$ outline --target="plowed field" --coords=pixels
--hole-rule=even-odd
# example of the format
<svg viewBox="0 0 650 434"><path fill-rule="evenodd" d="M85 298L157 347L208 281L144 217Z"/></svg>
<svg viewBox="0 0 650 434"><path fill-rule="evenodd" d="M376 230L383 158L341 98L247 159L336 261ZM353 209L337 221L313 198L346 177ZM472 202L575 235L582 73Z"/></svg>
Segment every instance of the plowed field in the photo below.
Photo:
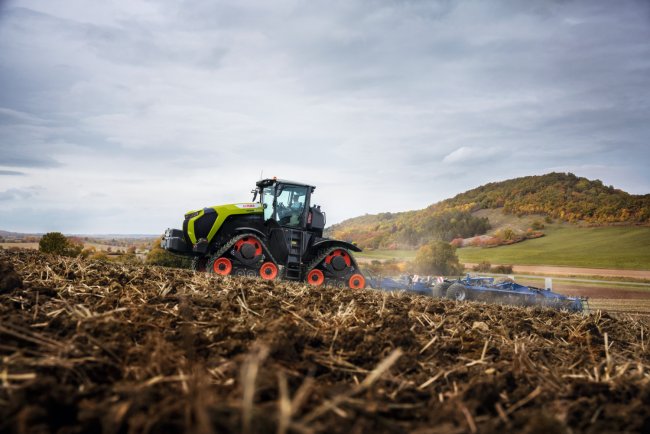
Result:
<svg viewBox="0 0 650 434"><path fill-rule="evenodd" d="M28 251L0 252L0 431L26 433L129 432L372 433L376 432L457 433L506 433L650 432L650 323L644 318L621 318L598 312L585 316L549 310L455 302L411 295L327 288L311 289L303 285L207 275L155 267L138 267L47 256Z"/></svg>

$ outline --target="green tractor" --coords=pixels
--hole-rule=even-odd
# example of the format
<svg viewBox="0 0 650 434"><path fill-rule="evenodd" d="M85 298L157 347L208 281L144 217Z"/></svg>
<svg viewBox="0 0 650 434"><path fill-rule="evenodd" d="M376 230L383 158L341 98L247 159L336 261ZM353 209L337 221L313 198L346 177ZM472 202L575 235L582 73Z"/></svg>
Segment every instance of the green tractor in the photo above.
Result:
<svg viewBox="0 0 650 434"><path fill-rule="evenodd" d="M362 250L350 243L323 237L323 230L325 226L325 213L321 211L320 206L310 205L315 186L273 178L257 181L252 202L215 206L187 212L181 229L167 229L161 241L161 247L175 254L193 257L192 269L221 275L258 276L269 281L279 278L295 281L305 281L312 286L329 285L356 289L365 287L366 282L352 254Z"/></svg>

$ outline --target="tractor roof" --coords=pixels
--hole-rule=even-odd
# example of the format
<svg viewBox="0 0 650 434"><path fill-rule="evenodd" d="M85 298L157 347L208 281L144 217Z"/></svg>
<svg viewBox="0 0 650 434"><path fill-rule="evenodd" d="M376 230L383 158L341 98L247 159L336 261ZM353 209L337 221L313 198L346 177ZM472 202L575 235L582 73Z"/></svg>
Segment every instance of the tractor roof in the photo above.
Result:
<svg viewBox="0 0 650 434"><path fill-rule="evenodd" d="M291 185L309 187L312 191L317 187L299 182L292 181L283 179L272 178L270 179L264 179L256 182L257 187L261 188L270 186L275 183L279 183Z"/></svg>

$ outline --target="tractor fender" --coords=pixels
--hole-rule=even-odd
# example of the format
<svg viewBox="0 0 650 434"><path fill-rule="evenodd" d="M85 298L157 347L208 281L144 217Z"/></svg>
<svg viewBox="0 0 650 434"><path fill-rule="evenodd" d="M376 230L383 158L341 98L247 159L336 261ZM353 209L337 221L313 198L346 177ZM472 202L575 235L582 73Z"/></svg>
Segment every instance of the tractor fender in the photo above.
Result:
<svg viewBox="0 0 650 434"><path fill-rule="evenodd" d="M261 231L255 228L249 227L239 227L234 230L238 233L244 233L244 232L248 233L252 233L258 236L262 240L267 239L266 234L265 234Z"/></svg>
<svg viewBox="0 0 650 434"><path fill-rule="evenodd" d="M363 250L353 244L344 241L336 240L332 240L326 239L317 242L313 244L312 248L315 249L334 247L339 247L350 250L356 252L360 252Z"/></svg>

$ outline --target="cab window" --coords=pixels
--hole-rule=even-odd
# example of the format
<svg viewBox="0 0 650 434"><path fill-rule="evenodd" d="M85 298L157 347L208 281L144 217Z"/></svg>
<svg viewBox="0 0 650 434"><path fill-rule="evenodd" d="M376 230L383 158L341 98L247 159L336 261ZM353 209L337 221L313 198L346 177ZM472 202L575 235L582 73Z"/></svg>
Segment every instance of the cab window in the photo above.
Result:
<svg viewBox="0 0 650 434"><path fill-rule="evenodd" d="M274 187L268 187L263 189L261 200L264 210L264 219L265 221L273 218L274 208L274 203L273 205L274 199L275 191Z"/></svg>
<svg viewBox="0 0 650 434"><path fill-rule="evenodd" d="M302 225L302 219L304 211L307 193L307 187L286 185L280 185L277 190L276 205L276 220L282 225L298 227Z"/></svg>

